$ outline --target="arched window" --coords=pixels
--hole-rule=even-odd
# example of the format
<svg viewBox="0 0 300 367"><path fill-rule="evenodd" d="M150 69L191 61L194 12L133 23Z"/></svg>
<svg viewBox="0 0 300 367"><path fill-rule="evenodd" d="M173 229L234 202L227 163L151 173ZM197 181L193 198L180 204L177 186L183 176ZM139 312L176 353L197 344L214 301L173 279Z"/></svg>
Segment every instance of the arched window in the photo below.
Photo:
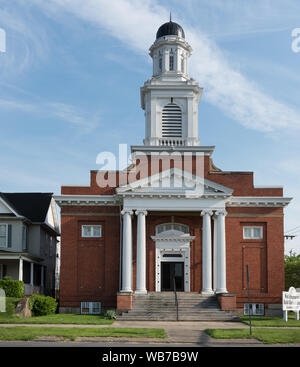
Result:
<svg viewBox="0 0 300 367"><path fill-rule="evenodd" d="M172 50L169 57L169 69L170 71L174 71L174 56Z"/></svg>
<svg viewBox="0 0 300 367"><path fill-rule="evenodd" d="M156 233L157 235L162 233L164 232L175 231L180 232L183 234L189 234L189 227L186 225L178 223L164 223L156 226Z"/></svg>
<svg viewBox="0 0 300 367"><path fill-rule="evenodd" d="M180 107L174 103L169 103L163 108L162 113L162 137L169 137L173 138L176 137L181 138L182 136L182 113Z"/></svg>
<svg viewBox="0 0 300 367"><path fill-rule="evenodd" d="M159 70L161 73L162 69L162 55L160 51L159 53Z"/></svg>

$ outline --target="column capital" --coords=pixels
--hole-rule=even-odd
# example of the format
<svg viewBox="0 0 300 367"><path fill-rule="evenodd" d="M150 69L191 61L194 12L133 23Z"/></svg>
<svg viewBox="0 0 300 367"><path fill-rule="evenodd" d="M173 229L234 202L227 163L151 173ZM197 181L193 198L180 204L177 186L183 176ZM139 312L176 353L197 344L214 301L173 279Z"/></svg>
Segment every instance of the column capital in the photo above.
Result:
<svg viewBox="0 0 300 367"><path fill-rule="evenodd" d="M219 209L221 210L217 210L215 213L215 215L220 216L218 215L222 215L226 216L227 215L227 211L224 209Z"/></svg>
<svg viewBox="0 0 300 367"><path fill-rule="evenodd" d="M213 211L208 209L205 209L201 211L200 215L202 216L207 215L212 216L213 215Z"/></svg>
<svg viewBox="0 0 300 367"><path fill-rule="evenodd" d="M142 214L146 216L148 213L146 209L138 209L140 210L136 210L135 213L137 215Z"/></svg>
<svg viewBox="0 0 300 367"><path fill-rule="evenodd" d="M133 211L131 209L127 209L125 208L121 211L121 215L123 215L128 214L133 215Z"/></svg>

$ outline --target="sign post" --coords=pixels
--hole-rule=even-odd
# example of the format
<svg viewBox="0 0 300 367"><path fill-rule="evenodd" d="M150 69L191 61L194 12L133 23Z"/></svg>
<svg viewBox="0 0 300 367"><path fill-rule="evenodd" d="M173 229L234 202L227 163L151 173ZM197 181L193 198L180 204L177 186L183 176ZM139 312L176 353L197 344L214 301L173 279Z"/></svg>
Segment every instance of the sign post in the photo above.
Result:
<svg viewBox="0 0 300 367"><path fill-rule="evenodd" d="M282 292L282 302L283 316L283 320L287 322L288 320L288 311L292 311L295 312L295 320L299 320L300 300L300 293L296 291L295 287L290 287L288 292Z"/></svg>
<svg viewBox="0 0 300 367"><path fill-rule="evenodd" d="M250 334L251 335L252 335L252 331L251 318L251 313L252 309L250 307L250 294L249 281L250 281L249 277L249 273L248 264L246 264L246 271L247 281L248 297L248 306L249 318Z"/></svg>

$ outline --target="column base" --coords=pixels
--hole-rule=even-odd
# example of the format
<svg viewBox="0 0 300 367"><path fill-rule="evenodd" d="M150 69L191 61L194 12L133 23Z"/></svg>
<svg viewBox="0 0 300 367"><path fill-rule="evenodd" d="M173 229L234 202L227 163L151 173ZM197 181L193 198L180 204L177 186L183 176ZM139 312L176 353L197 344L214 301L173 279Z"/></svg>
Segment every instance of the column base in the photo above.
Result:
<svg viewBox="0 0 300 367"><path fill-rule="evenodd" d="M138 294L147 294L147 290L137 290L133 293Z"/></svg>
<svg viewBox="0 0 300 367"><path fill-rule="evenodd" d="M214 294L214 291L210 289L205 290L201 291L201 294L204 295L210 295Z"/></svg>
<svg viewBox="0 0 300 367"><path fill-rule="evenodd" d="M218 289L216 290L216 294L223 293L228 293L227 289L223 288L224 289Z"/></svg>
<svg viewBox="0 0 300 367"><path fill-rule="evenodd" d="M133 291L129 289L124 289L126 290L120 290L119 293L122 293L125 294L123 293L128 294L132 294L133 292Z"/></svg>

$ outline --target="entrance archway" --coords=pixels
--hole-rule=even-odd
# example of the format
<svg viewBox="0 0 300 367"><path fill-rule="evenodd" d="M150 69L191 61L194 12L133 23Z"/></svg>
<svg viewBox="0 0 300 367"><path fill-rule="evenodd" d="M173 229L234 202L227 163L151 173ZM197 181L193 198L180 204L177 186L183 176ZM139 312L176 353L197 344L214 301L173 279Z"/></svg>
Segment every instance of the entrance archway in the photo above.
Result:
<svg viewBox="0 0 300 367"><path fill-rule="evenodd" d="M189 235L189 227L183 224L177 223L166 223L156 226L156 235L152 237L156 244L155 278L155 289L157 292L164 291L174 291L174 279L177 291L190 292L190 243L195 237Z"/></svg>

